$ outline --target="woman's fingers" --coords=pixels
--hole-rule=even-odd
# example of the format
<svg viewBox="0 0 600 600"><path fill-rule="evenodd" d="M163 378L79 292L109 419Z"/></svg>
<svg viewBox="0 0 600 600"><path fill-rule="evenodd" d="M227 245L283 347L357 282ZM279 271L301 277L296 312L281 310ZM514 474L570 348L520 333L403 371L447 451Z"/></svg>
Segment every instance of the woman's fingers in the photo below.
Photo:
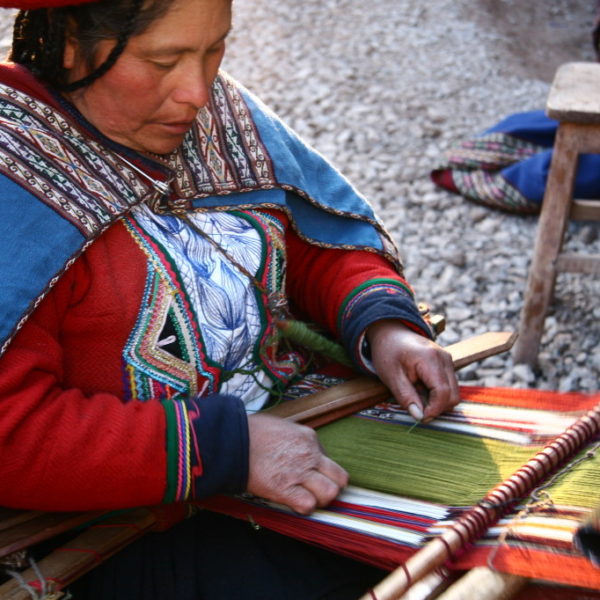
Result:
<svg viewBox="0 0 600 600"><path fill-rule="evenodd" d="M302 514L308 514L317 508L329 505L339 494L348 483L348 475L346 471L323 454L317 468L304 471L299 483L291 487L294 505L290 507Z"/></svg>
<svg viewBox="0 0 600 600"><path fill-rule="evenodd" d="M398 321L388 320L375 323L368 328L367 334L371 347L372 362L378 375L390 390L398 404L407 410L415 420L427 422L442 413L453 408L460 401L457 381L451 355L429 339L417 334Z"/></svg>
<svg viewBox="0 0 600 600"><path fill-rule="evenodd" d="M325 506L331 502L348 482L348 476L346 471L325 455L313 430L306 427L266 415L257 414L248 418L250 437L250 465L248 487L249 492L267 499L284 504L302 514L308 514L317 507Z"/></svg>
<svg viewBox="0 0 600 600"><path fill-rule="evenodd" d="M397 368L391 376L381 375L382 380L387 385L398 404L409 412L413 418L418 421L422 420L428 401L428 394L426 389L421 389L412 384L405 372L402 368Z"/></svg>
<svg viewBox="0 0 600 600"><path fill-rule="evenodd" d="M341 486L319 471L314 470L307 473L301 485L294 486L293 490L294 504L293 509L302 514L308 514L317 508L329 505L339 494L343 486Z"/></svg>
<svg viewBox="0 0 600 600"><path fill-rule="evenodd" d="M440 348L435 360L418 364L416 370L418 381L417 386L421 386L426 389L427 399L423 417L425 423L442 413L455 407L460 401L459 389L452 360L449 354Z"/></svg>
<svg viewBox="0 0 600 600"><path fill-rule="evenodd" d="M322 455L319 467L319 472L329 479L341 488L348 486L349 477L347 471L323 453Z"/></svg>

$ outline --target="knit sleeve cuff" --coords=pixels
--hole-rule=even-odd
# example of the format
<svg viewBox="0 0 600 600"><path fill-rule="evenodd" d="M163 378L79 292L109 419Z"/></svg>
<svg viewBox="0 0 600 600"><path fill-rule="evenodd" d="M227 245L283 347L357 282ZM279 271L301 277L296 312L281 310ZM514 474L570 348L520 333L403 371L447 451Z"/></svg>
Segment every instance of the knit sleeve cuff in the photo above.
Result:
<svg viewBox="0 0 600 600"><path fill-rule="evenodd" d="M387 319L396 319L416 332L431 339L433 335L431 330L422 317L416 304L411 290L399 281L382 279L369 281L352 292L345 301L340 312L339 321L339 327L342 341L349 355L361 370L372 373L373 369L370 365L370 356L364 333L367 328L375 322Z"/></svg>
<svg viewBox="0 0 600 600"><path fill-rule="evenodd" d="M164 503L205 497L218 493L237 493L246 490L248 476L249 446L248 424L244 405L238 398L222 395L211 396L177 401L167 401L163 402L167 423L167 483Z"/></svg>

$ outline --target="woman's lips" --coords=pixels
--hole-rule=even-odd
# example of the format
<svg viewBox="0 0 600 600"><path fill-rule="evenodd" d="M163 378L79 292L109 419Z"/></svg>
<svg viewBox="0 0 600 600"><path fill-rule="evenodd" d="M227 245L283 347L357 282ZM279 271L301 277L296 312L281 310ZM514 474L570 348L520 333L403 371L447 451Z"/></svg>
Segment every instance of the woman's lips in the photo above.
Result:
<svg viewBox="0 0 600 600"><path fill-rule="evenodd" d="M170 122L160 123L160 126L168 131L169 133L179 135L187 133L192 126L194 121L182 121L180 122Z"/></svg>

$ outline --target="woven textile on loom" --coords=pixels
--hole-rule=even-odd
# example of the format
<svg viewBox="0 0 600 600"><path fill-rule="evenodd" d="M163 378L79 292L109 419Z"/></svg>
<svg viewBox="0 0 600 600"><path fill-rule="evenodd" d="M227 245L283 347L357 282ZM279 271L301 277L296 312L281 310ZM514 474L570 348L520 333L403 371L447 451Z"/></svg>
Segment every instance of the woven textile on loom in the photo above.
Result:
<svg viewBox="0 0 600 600"><path fill-rule="evenodd" d="M217 498L208 502L208 508L230 514L379 566L392 569L402 563L432 537L440 533L461 513L481 500L491 488L508 477L581 416L600 402L600 396L498 388L462 387L463 401L455 411L425 426L411 427L411 419L394 405L384 404L319 429L319 436L329 455L349 471L352 485L326 510L319 510L309 517L296 516L285 509L249 498ZM598 440L590 440L585 451L574 457L561 476L547 479L536 503L527 499L487 532L481 540L462 551L450 566L461 570L489 563L499 570L524 576L600 590L600 569L592 565L573 545L573 537L578 527L589 515L600 499L600 457L590 453Z"/></svg>

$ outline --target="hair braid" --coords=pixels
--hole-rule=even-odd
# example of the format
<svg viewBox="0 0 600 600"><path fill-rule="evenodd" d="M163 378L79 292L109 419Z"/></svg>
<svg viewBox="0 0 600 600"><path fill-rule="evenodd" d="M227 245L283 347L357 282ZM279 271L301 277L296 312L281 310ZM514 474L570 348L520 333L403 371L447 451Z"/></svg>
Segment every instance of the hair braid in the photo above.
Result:
<svg viewBox="0 0 600 600"><path fill-rule="evenodd" d="M51 81L60 81L63 77L63 59L65 44L65 31L67 18L64 10L56 9L48 13L48 36L39 59L39 70Z"/></svg>
<svg viewBox="0 0 600 600"><path fill-rule="evenodd" d="M85 87L106 73L115 63L124 50L130 37L145 31L149 25L168 11L174 0L100 0L83 5L52 9L21 10L16 17L13 29L13 38L10 59L27 67L34 75L59 90L72 91ZM71 83L67 82L68 72L63 65L65 46L68 35L72 35L79 44L82 59L86 61L91 72L80 80ZM116 40L115 45L104 62L94 70L93 59L97 44L103 40Z"/></svg>
<svg viewBox="0 0 600 600"><path fill-rule="evenodd" d="M34 74L38 75L40 71L40 64L45 54L48 28L48 11L44 10L25 10L19 12L15 21L13 32L13 44L10 57L13 61L29 65L31 65L31 69Z"/></svg>
<svg viewBox="0 0 600 600"><path fill-rule="evenodd" d="M25 62L29 50L29 46L25 42L26 37L23 34L27 26L27 21L28 15L27 11L20 11L17 15L13 27L13 40L11 52L9 58L15 62Z"/></svg>
<svg viewBox="0 0 600 600"><path fill-rule="evenodd" d="M119 34L115 45L104 62L91 73L79 80L63 86L62 89L66 91L73 91L89 85L107 72L115 63L123 51L129 38L134 31L136 26L136 18L144 0L132 0L130 11L123 28Z"/></svg>

